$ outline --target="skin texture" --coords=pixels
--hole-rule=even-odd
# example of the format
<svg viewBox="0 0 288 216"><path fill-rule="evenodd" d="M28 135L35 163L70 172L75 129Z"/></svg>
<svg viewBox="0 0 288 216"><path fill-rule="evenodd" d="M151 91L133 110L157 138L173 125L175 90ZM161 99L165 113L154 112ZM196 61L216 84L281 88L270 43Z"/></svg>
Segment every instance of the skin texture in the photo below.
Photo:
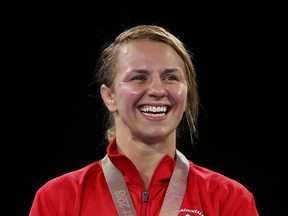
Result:
<svg viewBox="0 0 288 216"><path fill-rule="evenodd" d="M168 45L163 43L144 40L132 41L121 47L116 68L116 76L114 82L114 89L111 89L104 85L101 86L101 93L103 100L110 112L114 114L116 130L116 134L117 144L119 152L124 154L134 162L139 171L143 173L144 182L148 184L155 167L164 155L168 154L174 157L176 146L176 129L187 107L187 85L185 77L185 69L183 61L177 53ZM166 107L168 111L164 114L145 114L142 109L146 107ZM143 160L148 162L143 164Z"/></svg>

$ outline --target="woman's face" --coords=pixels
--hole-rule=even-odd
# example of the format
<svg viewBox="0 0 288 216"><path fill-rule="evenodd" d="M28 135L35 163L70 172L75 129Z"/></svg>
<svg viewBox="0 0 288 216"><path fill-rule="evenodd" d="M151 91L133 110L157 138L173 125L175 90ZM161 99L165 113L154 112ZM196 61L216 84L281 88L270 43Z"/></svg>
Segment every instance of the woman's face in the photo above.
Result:
<svg viewBox="0 0 288 216"><path fill-rule="evenodd" d="M116 74L113 90L105 88L110 92L109 101L105 102L109 110L114 113L117 136L127 135L145 142L156 142L163 141L168 137L174 138L176 134L176 128L180 122L187 105L187 85L185 75L185 69L183 61L173 48L164 43L142 40L130 42L122 47L120 51L116 68Z"/></svg>

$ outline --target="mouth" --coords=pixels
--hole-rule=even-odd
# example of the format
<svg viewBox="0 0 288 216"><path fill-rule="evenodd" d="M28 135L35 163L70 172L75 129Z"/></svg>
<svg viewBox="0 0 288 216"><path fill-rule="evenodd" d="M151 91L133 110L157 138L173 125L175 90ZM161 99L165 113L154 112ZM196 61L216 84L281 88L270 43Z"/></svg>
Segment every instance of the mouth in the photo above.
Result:
<svg viewBox="0 0 288 216"><path fill-rule="evenodd" d="M143 115L150 117L163 117L168 113L169 107L167 106L144 106L140 108L140 112L141 111Z"/></svg>

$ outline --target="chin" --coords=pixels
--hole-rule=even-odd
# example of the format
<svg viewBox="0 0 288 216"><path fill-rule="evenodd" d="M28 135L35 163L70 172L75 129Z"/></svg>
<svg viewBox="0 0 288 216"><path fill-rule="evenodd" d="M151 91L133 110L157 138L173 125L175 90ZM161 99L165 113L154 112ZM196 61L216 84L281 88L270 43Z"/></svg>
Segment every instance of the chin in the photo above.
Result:
<svg viewBox="0 0 288 216"><path fill-rule="evenodd" d="M165 141L169 136L169 134L165 134L159 135L161 133L147 133L147 134L143 136L143 133L141 138L144 142L154 144L152 143L157 143Z"/></svg>

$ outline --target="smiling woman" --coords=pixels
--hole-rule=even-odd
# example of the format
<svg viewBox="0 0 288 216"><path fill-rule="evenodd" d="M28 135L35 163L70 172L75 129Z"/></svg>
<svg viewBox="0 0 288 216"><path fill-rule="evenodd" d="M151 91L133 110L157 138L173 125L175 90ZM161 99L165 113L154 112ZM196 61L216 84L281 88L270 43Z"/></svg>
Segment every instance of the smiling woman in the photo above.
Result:
<svg viewBox="0 0 288 216"><path fill-rule="evenodd" d="M103 84L101 90L102 97L108 109L113 115L115 123L117 141L119 148L125 150L121 145L132 145L128 142L159 144L159 148L165 148L168 154L173 155L175 150L175 137L176 129L186 109L187 103L187 83L185 77L185 69L183 61L173 48L163 43L151 41L136 40L128 43L124 46L120 47L118 52L117 74L111 88ZM134 150L130 148L129 152L122 152L130 158L133 157ZM158 115L161 108L167 112ZM136 145L131 146L136 148ZM131 156L128 155L131 151Z"/></svg>
<svg viewBox="0 0 288 216"><path fill-rule="evenodd" d="M168 216L172 215L235 216L258 216L253 194L240 183L221 174L195 164L184 156L176 147L178 135L182 126L188 126L192 140L197 135L196 126L198 114L198 95L196 75L190 54L180 40L162 27L154 25L138 25L120 33L118 37L102 51L98 61L95 79L100 89L100 94L108 111L107 132L108 147L106 156L102 159L86 166L81 169L65 174L49 181L38 190L30 211L30 216L47 215L140 215L163 215Z"/></svg>

